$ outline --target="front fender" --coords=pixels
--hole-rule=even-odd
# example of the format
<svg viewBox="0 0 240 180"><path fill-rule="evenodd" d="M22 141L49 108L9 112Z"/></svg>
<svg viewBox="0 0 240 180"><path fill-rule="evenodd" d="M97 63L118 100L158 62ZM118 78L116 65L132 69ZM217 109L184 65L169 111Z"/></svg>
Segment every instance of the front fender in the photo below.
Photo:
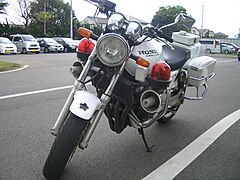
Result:
<svg viewBox="0 0 240 180"><path fill-rule="evenodd" d="M86 120L90 120L92 117L95 111L100 109L100 108L102 104L98 97L97 97L93 94L87 91L77 91L74 96L74 98L73 102L70 107L70 111L75 115Z"/></svg>

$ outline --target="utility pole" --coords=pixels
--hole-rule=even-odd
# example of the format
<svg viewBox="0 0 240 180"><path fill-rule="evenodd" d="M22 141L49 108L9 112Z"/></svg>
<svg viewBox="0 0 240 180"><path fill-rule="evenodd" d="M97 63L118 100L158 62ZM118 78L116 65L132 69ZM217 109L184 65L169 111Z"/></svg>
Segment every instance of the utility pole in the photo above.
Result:
<svg viewBox="0 0 240 180"><path fill-rule="evenodd" d="M72 4L72 0L70 0L70 38L73 38L73 15Z"/></svg>
<svg viewBox="0 0 240 180"><path fill-rule="evenodd" d="M201 28L201 33L200 38L204 37L203 36L203 23L204 9L204 5L202 5L202 15Z"/></svg>
<svg viewBox="0 0 240 180"><path fill-rule="evenodd" d="M46 34L46 19L44 17L44 37ZM44 2L44 14L46 11L46 2Z"/></svg>

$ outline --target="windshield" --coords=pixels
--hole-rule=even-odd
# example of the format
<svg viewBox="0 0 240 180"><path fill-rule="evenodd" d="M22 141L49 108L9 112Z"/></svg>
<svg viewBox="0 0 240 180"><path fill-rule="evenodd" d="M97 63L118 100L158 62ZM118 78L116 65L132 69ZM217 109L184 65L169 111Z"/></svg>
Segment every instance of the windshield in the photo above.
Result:
<svg viewBox="0 0 240 180"><path fill-rule="evenodd" d="M23 35L22 37L24 41L36 41L34 37L31 35Z"/></svg>
<svg viewBox="0 0 240 180"><path fill-rule="evenodd" d="M0 38L0 44L11 44L11 41L9 39L5 38Z"/></svg>
<svg viewBox="0 0 240 180"><path fill-rule="evenodd" d="M44 38L45 42L50 43L57 43L54 39L50 38Z"/></svg>

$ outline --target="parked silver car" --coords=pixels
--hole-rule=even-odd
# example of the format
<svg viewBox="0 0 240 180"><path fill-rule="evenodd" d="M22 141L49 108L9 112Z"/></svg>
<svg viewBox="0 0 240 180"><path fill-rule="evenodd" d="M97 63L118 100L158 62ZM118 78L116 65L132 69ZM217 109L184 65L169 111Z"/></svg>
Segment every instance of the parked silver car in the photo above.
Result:
<svg viewBox="0 0 240 180"><path fill-rule="evenodd" d="M222 43L220 45L221 53L227 54L231 53L235 53L236 51L235 52L235 47L234 47L231 45L226 44Z"/></svg>
<svg viewBox="0 0 240 180"><path fill-rule="evenodd" d="M40 48L39 44L33 36L28 34L17 34L9 36L11 37L11 41L17 46L17 51L18 51L24 54L32 52L30 53L38 53L36 54L40 53Z"/></svg>
<svg viewBox="0 0 240 180"><path fill-rule="evenodd" d="M235 49L236 54L237 52L240 48L239 46L233 43L229 43L225 42L221 44L224 44L229 45L234 47Z"/></svg>

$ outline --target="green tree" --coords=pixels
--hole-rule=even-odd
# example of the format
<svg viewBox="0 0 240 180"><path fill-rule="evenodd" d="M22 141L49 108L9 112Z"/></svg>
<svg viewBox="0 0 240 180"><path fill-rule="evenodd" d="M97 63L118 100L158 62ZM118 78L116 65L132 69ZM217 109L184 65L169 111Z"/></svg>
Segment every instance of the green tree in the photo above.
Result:
<svg viewBox="0 0 240 180"><path fill-rule="evenodd" d="M46 36L51 36L49 37L56 36L62 36L69 37L70 31L70 4L68 3L64 3L63 0L37 0L33 2L32 1L31 7L32 7L30 12L31 12L32 21L31 23L32 27L35 27L35 29L40 29L43 31L39 32L41 36L44 36L43 30L43 26L44 20L45 19L47 29L47 33ZM73 22L75 33L76 31L75 27L78 23L74 18ZM73 17L75 16L73 12Z"/></svg>
<svg viewBox="0 0 240 180"><path fill-rule="evenodd" d="M180 13L185 13L186 15L187 10L183 7L178 5L176 6L170 6L160 7L159 9L154 16L151 23L155 26L160 27L174 22L176 16ZM164 33L165 33L170 36L171 36L173 32L179 31L181 29L188 30L184 27L180 27L177 25L176 25L163 29Z"/></svg>
<svg viewBox="0 0 240 180"><path fill-rule="evenodd" d="M36 19L39 21L43 22L43 32L45 36L47 34L46 27L46 23L50 21L51 17L52 17L50 13L45 11L42 11L36 14Z"/></svg>
<svg viewBox="0 0 240 180"><path fill-rule="evenodd" d="M100 36L101 32L102 34L102 29L100 25L95 25L87 23L83 23L85 24L80 24L80 26L86 28L90 30L95 34Z"/></svg>

